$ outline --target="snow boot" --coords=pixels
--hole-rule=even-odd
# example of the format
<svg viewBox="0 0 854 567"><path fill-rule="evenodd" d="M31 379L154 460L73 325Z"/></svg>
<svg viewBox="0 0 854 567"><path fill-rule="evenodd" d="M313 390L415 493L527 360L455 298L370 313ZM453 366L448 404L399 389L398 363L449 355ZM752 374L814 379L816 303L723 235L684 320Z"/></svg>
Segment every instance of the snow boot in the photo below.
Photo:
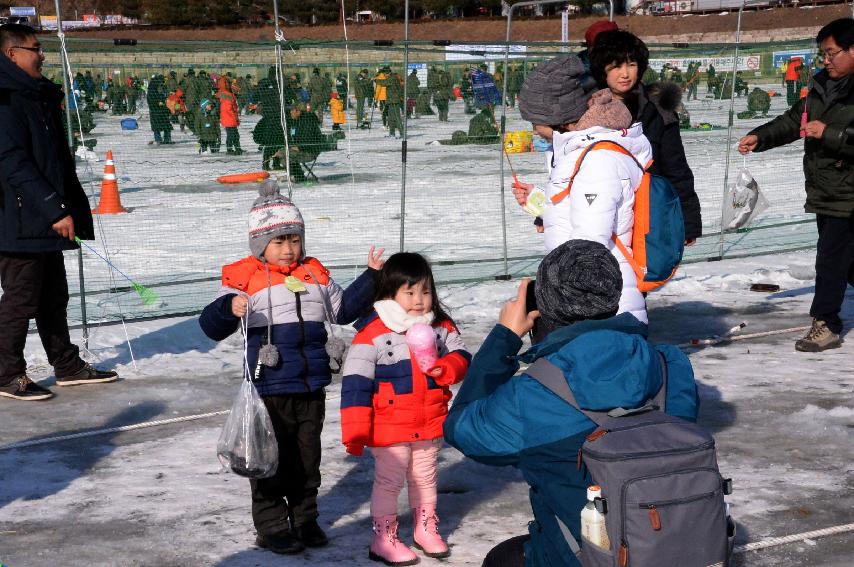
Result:
<svg viewBox="0 0 854 567"><path fill-rule="evenodd" d="M820 352L829 349L841 347L841 342L839 334L834 333L829 329L824 321L817 319L813 319L812 325L805 337L797 341L795 346L797 351L806 352Z"/></svg>
<svg viewBox="0 0 854 567"><path fill-rule="evenodd" d="M373 525L374 537L369 549L369 558L374 561L381 561L390 566L397 567L416 565L419 561L418 556L407 546L399 540L397 533L398 524L396 515L385 516L373 518Z"/></svg>
<svg viewBox="0 0 854 567"><path fill-rule="evenodd" d="M433 558L445 558L450 556L450 551L447 545L443 540L438 530L438 525L439 519L433 507L420 507L413 510L414 538L414 547L423 551L426 556Z"/></svg>

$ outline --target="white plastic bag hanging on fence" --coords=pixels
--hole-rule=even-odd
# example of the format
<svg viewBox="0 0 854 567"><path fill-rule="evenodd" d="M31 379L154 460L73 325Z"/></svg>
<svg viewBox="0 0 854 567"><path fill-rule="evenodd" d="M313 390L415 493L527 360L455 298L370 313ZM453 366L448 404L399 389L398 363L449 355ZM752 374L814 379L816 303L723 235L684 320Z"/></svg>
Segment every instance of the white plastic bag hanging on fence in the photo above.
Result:
<svg viewBox="0 0 854 567"><path fill-rule="evenodd" d="M217 443L217 454L222 465L238 475L254 479L271 477L276 473L278 462L278 446L271 419L265 405L250 378L247 353L248 349L246 319L240 319L244 340L244 366L245 376Z"/></svg>
<svg viewBox="0 0 854 567"><path fill-rule="evenodd" d="M763 212L768 208L769 204L767 200L761 192L757 183L749 172L742 168L734 184L730 185L723 207L722 223L724 231L732 231L746 226L752 222Z"/></svg>

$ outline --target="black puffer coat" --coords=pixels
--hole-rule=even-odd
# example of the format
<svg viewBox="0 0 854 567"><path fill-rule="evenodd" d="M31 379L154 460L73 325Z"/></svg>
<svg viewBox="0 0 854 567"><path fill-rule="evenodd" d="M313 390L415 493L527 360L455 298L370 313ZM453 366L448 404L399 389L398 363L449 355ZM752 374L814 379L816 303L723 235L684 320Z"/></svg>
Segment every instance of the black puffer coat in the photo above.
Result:
<svg viewBox="0 0 854 567"><path fill-rule="evenodd" d="M62 124L61 104L64 96L59 88L46 79L34 80L4 55L0 55L0 208L0 252L36 253L75 249L76 244L59 236L51 227L57 221L70 214L74 221L76 234L83 239L94 239L93 223L89 202L77 178L74 161L69 149Z"/></svg>
<svg viewBox="0 0 854 567"><path fill-rule="evenodd" d="M676 111L681 99L681 88L673 83L656 83L648 86L639 82L634 90L632 99L626 101L635 121L642 121L643 131L651 144L654 162L650 172L666 178L673 184L680 197L685 226L685 240L694 240L702 234L702 225L700 203L694 187L694 176L688 164L680 134L679 121Z"/></svg>

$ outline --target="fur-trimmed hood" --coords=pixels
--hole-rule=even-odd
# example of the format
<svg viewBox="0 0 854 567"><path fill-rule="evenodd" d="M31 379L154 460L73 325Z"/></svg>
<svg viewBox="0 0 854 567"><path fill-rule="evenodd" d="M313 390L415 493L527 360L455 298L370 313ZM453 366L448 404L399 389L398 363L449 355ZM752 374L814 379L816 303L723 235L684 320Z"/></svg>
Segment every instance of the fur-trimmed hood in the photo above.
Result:
<svg viewBox="0 0 854 567"><path fill-rule="evenodd" d="M642 114L643 108L646 103L652 103L662 116L666 124L679 120L676 112L682 103L682 89L679 84L669 81L650 83L649 85L639 85L638 99L639 101L639 115Z"/></svg>

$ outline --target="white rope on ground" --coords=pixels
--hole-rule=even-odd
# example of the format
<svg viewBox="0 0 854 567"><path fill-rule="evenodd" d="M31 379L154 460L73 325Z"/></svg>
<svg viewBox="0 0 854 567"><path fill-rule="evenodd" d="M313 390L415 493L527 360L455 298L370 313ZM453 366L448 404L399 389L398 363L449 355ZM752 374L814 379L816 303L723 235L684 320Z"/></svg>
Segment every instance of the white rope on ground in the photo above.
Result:
<svg viewBox="0 0 854 567"><path fill-rule="evenodd" d="M118 287L107 243L106 235L100 213L93 215L96 219L98 230L104 250L104 256L107 260L110 287L108 295L114 297L118 310L120 319L134 370L138 370L124 315L120 294L114 292ZM82 127L82 119L79 104L73 86L73 74L64 33L60 25L57 34L60 41L60 58L67 76L69 92L66 101L74 100L74 110L77 117L81 144L85 151L89 151L85 144L86 139ZM86 198L91 201L94 192L94 171L89 160L84 159L84 173L88 175L88 181L89 191ZM91 352L86 343L84 350L96 359L99 358ZM85 303L85 289L81 289L81 298ZM66 112L70 112L71 108L66 108Z"/></svg>
<svg viewBox="0 0 854 567"><path fill-rule="evenodd" d="M777 335L806 331L810 329L810 326L796 327L748 334L704 339L694 339L688 342L676 345L679 348L691 348L699 346L707 346L730 342L753 339Z"/></svg>
<svg viewBox="0 0 854 567"><path fill-rule="evenodd" d="M105 434L125 432L135 430L164 425L186 422L228 414L230 410L219 411L168 419L158 420L128 425L89 431L21 442L3 446L0 446L0 451L12 450L83 438L92 437Z"/></svg>
<svg viewBox="0 0 854 567"><path fill-rule="evenodd" d="M761 549L802 541L809 539L815 539L854 531L854 523L849 524L844 524L818 530L774 538L771 538L734 547L733 554L741 554Z"/></svg>
<svg viewBox="0 0 854 567"><path fill-rule="evenodd" d="M349 44L345 13L345 0L341 0L341 15L343 27L345 46L345 57L347 88L344 97L344 109L345 117L347 114L347 108L349 105L349 92L354 89L351 81L350 64ZM347 120L347 158L350 166L351 180L351 186L355 189L355 177L354 166L352 156L352 150L351 141L352 137L351 124L351 120ZM358 116L355 118L358 120Z"/></svg>

